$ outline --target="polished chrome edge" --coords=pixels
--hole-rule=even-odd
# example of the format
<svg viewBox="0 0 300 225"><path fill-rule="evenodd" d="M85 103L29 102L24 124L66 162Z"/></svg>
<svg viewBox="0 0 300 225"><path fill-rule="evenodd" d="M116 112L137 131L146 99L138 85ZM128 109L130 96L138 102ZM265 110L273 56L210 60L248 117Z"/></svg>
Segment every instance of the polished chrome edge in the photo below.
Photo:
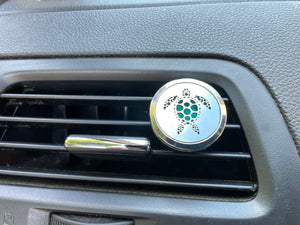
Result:
<svg viewBox="0 0 300 225"><path fill-rule="evenodd" d="M149 112L150 118L151 126L156 136L165 144L171 148L179 151L188 152L192 152L204 150L207 148L217 140L218 140L224 131L227 121L227 112L225 103L223 99L217 91L213 87L206 83L195 79L187 78L179 79L171 81L162 86L156 93L152 99ZM196 83L201 86L202 86L212 93L215 97L219 104L220 110L220 119L218 127L212 135L205 139L191 144L187 144L173 140L173 139L162 132L156 120L155 111L156 104L157 100L162 93L168 88L176 84L185 82L190 83L188 82Z"/></svg>
<svg viewBox="0 0 300 225"><path fill-rule="evenodd" d="M148 154L150 151L150 142L147 138L139 137L110 136L92 135L71 135L66 138L64 146L69 152L77 154L101 154L105 153L110 154Z"/></svg>

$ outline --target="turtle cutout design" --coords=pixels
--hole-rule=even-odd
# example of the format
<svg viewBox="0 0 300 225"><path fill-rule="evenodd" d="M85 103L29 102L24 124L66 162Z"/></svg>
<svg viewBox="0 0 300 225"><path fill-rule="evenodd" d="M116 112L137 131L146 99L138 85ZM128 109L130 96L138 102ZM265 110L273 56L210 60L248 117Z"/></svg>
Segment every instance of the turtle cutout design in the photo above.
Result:
<svg viewBox="0 0 300 225"><path fill-rule="evenodd" d="M210 110L211 110L211 105L209 101L203 97L197 95L193 97L190 96L190 92L188 89L184 89L182 93L182 97L176 96L178 95L173 96L166 100L164 104L164 110L165 110L171 105L174 103L174 113L179 121L180 121L180 123L177 129L177 133L180 134L184 129L186 125L188 125L192 126L193 131L197 133L197 134L201 134L199 128L196 123L196 122L200 115L201 111L201 104L203 105Z"/></svg>

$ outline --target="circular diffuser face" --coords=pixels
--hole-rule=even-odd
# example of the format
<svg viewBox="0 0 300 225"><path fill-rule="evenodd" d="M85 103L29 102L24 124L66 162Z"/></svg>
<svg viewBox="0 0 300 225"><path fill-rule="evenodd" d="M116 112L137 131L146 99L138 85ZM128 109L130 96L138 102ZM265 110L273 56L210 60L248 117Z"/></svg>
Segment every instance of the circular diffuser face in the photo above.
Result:
<svg viewBox="0 0 300 225"><path fill-rule="evenodd" d="M180 79L169 82L160 88L153 97L150 107L150 116L152 128L158 138L165 144L174 149L182 151L199 151L206 148L217 140L221 135L225 127L227 119L227 114L225 105L223 100L217 91L211 86L206 83L193 79Z"/></svg>

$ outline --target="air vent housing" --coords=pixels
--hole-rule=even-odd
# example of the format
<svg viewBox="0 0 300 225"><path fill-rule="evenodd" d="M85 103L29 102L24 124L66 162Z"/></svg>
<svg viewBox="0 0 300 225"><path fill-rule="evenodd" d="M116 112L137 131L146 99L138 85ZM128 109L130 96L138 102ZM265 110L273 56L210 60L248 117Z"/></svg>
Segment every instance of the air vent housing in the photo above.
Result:
<svg viewBox="0 0 300 225"><path fill-rule="evenodd" d="M131 185L143 185L150 189L159 186L161 191L175 190L181 193L192 191L210 196L222 196L239 199L254 196L257 189L257 184L255 171L248 145L238 118L230 98L223 89L212 84L222 96L226 104L228 115L227 125L223 134L219 140L203 152L193 153L185 153L177 152L161 144L152 131L149 120L149 104L154 94L166 81L153 81L149 82L137 81L105 81L53 82L28 82L12 85L1 94L1 108L0 125L1 129L0 156L1 173L6 174L72 180L90 181L106 183L115 183ZM81 156L69 154L63 146L65 138L72 134L113 135L121 136L146 137L150 140L152 149L151 154L143 157L137 156L115 156L111 155L89 156Z"/></svg>

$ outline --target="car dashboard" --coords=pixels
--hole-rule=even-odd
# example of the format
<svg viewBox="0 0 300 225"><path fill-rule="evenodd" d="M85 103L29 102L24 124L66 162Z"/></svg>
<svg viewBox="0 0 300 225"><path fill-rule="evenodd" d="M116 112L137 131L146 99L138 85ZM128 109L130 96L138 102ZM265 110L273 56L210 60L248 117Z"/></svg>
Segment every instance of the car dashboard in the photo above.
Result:
<svg viewBox="0 0 300 225"><path fill-rule="evenodd" d="M299 116L300 64L300 3L296 1L158 0L98 1L67 1L6 0L0 3L0 221L5 225L72 225L105 224L109 225L184 224L252 224L279 224L300 225L300 172L299 153L300 135ZM207 133L212 126L216 126L212 133ZM170 91L172 85L179 85Z"/></svg>

